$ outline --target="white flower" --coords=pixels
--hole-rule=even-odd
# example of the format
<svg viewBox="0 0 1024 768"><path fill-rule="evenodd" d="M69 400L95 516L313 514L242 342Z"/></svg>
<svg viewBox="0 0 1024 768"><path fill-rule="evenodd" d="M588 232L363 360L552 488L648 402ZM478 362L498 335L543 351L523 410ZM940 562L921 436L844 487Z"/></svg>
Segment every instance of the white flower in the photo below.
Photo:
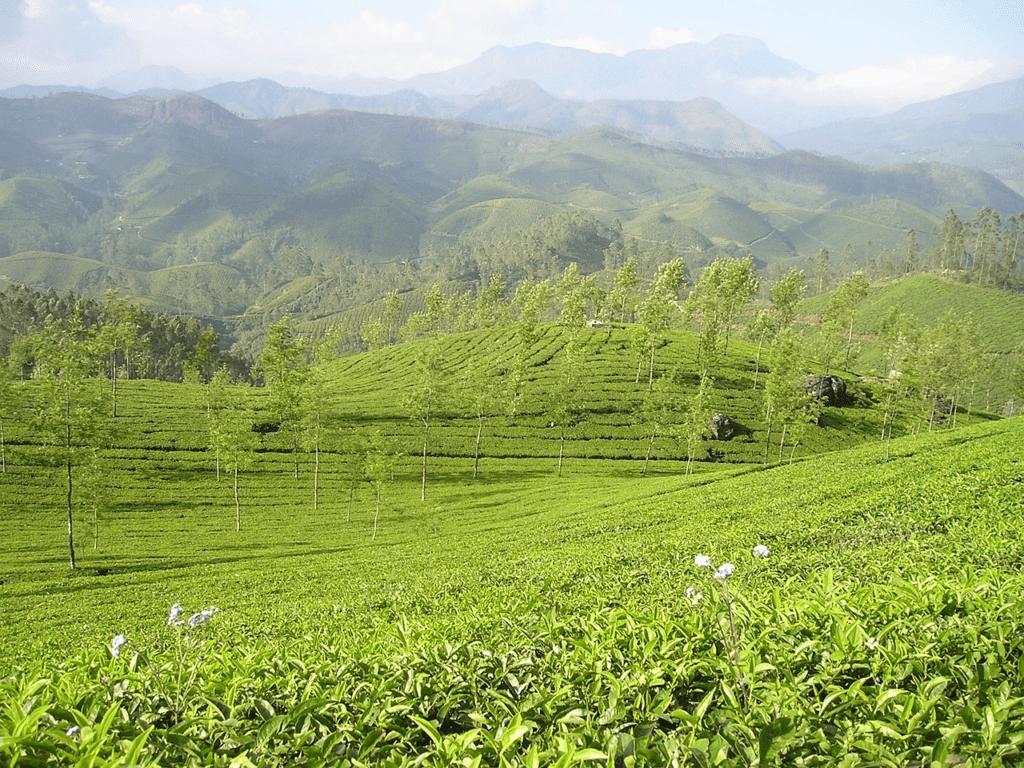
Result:
<svg viewBox="0 0 1024 768"><path fill-rule="evenodd" d="M80 727L78 725L74 725L67 730L66 733L67 736L73 738L79 735L80 731Z"/></svg>
<svg viewBox="0 0 1024 768"><path fill-rule="evenodd" d="M184 619L180 618L182 611L182 607L176 602L171 609L168 621L168 625L179 625L184 624Z"/></svg>
<svg viewBox="0 0 1024 768"><path fill-rule="evenodd" d="M873 635L866 640L865 645L869 651L874 651L878 649L879 643L877 639Z"/></svg>
<svg viewBox="0 0 1024 768"><path fill-rule="evenodd" d="M697 605L703 597L702 593L698 591L693 587L689 587L686 591L686 597L691 600L692 605Z"/></svg>
<svg viewBox="0 0 1024 768"><path fill-rule="evenodd" d="M192 629L199 624L206 623L211 619L213 615L220 610L216 607L211 607L211 608L203 610L191 616L189 620L189 625Z"/></svg>
<svg viewBox="0 0 1024 768"><path fill-rule="evenodd" d="M697 555L694 560L695 565L699 567L711 567L711 560L709 556L705 555Z"/></svg>
<svg viewBox="0 0 1024 768"><path fill-rule="evenodd" d="M118 635L112 640L110 649L113 657L118 658L120 653L120 649L127 641L123 635Z"/></svg>
<svg viewBox="0 0 1024 768"><path fill-rule="evenodd" d="M765 558L769 557L770 551L768 547L764 545L756 545L753 550L753 556L761 558Z"/></svg>
<svg viewBox="0 0 1024 768"><path fill-rule="evenodd" d="M725 580L733 574L734 570L734 565L730 563L723 563L717 570L714 576L715 579Z"/></svg>

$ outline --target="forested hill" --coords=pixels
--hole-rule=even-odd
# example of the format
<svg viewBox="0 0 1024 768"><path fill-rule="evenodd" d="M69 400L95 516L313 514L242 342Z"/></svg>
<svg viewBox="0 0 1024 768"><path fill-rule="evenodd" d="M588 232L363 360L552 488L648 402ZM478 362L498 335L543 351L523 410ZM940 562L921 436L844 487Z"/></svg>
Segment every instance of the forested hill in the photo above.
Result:
<svg viewBox="0 0 1024 768"><path fill-rule="evenodd" d="M0 281L97 296L114 287L152 310L220 317L254 313L286 296L288 310L311 316L349 308L434 279L478 278L459 267L482 248L501 253L489 260L507 281L553 276L572 260L589 272L605 267L605 249L618 250L634 239L638 248L682 256L695 271L718 256L752 256L760 268L798 263L825 247L836 253L850 246L861 263L871 254L901 248L911 228L925 249L950 208L967 218L984 208L1007 214L1024 210L1024 199L986 174L933 163L870 170L848 162L793 151L768 158L710 156L647 143L619 130L598 128L558 138L443 120L331 111L271 120L245 120L196 95L112 100L79 92L34 99L0 99ZM518 245L525 232L552 234L532 246L525 261ZM389 277L369 265L388 265Z"/></svg>

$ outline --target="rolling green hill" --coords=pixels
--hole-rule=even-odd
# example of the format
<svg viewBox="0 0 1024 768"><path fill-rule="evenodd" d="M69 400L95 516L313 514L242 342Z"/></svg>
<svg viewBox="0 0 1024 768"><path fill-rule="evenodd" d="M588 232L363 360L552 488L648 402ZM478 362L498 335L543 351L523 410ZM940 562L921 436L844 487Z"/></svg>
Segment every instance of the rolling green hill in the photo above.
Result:
<svg viewBox="0 0 1024 768"><path fill-rule="evenodd" d="M87 94L67 93L40 99L2 99L0 132L9 137L0 187L0 257L47 251L103 263L108 269L101 280L83 282L72 274L53 284L91 292L119 286L142 302L236 315L293 281L322 275L322 290L300 310L310 317L334 314L383 295L355 264L397 265L414 262L417 273L392 274L380 281L392 288L411 289L431 279L464 279L445 271L456 257L479 246L509 243L538 224L566 212L580 213L654 249L666 244L699 268L721 253L752 256L761 268L798 263L824 245L837 252L850 243L860 259L869 240L875 249L897 250L911 227L926 250L949 208L969 216L984 205L1008 215L1024 209L1024 199L983 173L933 163L873 169L797 151L769 157L712 156L644 142L623 131L598 126L569 136L548 137L468 123L331 110L270 120L244 120L197 96L111 100ZM500 255L505 278L542 277L576 259L586 274L604 269L604 252L554 252L539 262L521 248ZM208 263L239 271L238 280L215 279L196 299L193 280L135 279L137 273ZM39 267L35 273L54 276L60 269ZM361 290L349 290L352 280L364 281Z"/></svg>
<svg viewBox="0 0 1024 768"><path fill-rule="evenodd" d="M0 472L6 555L0 564L2 602L0 754L12 761L74 763L89 756L138 764L296 764L302 762L540 764L629 761L714 763L724 766L847 760L882 763L1015 760L1021 753L1020 663L1024 546L1020 418L984 423L894 440L888 458L878 445L870 408L852 408L818 429L818 456L770 465L702 461L691 476L663 445L648 477L638 476L643 441L622 404L639 395L623 329L587 331L586 421L576 430L564 476L555 477L554 438L537 406L555 374L563 334L550 325L529 351L532 400L516 423L487 424L481 475L471 478L472 421L446 409L432 428L427 501L420 501L418 426L399 411L421 341L331 363L328 399L320 405L331 433L319 459L319 504L312 508L312 455L302 451L297 477L287 436L268 433L240 477L240 530L236 531L232 481L206 449L204 387L128 380L121 385L119 415L91 481L79 485L79 567L69 574L61 487L23 412L7 417L6 471ZM513 333L490 331L450 336L444 355L454 372L475 360L499 367L517 348ZM378 429L402 452L380 500L362 480L361 457ZM742 414L749 381L749 347L731 343L719 389ZM659 353L665 365L692 364L693 337L676 333Z"/></svg>

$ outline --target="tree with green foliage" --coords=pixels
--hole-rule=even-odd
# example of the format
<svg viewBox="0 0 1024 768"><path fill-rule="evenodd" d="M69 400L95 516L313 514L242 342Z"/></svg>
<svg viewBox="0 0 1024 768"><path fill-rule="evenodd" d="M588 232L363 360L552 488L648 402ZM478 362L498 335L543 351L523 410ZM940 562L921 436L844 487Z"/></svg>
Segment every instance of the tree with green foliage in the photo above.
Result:
<svg viewBox="0 0 1024 768"><path fill-rule="evenodd" d="M840 347L845 343L845 351L844 366L848 368L851 361L854 324L858 306L868 294L869 286L862 273L858 273L838 286L832 293L821 317L818 339L818 350L823 364L823 373L827 375Z"/></svg>
<svg viewBox="0 0 1024 768"><path fill-rule="evenodd" d="M903 266L902 270L903 274L909 274L917 271L920 264L920 247L918 243L916 233L914 229L908 229L905 237L903 251Z"/></svg>
<svg viewBox="0 0 1024 768"><path fill-rule="evenodd" d="M518 286L512 304L516 317L514 324L517 342L514 354L506 375L506 415L514 420L517 415L523 394L529 357L541 333L539 321L541 315L549 305L551 293L550 283L546 280L537 283L525 282Z"/></svg>
<svg viewBox="0 0 1024 768"><path fill-rule="evenodd" d="M708 429L708 421L712 414L711 403L713 392L713 381L706 373L701 375L700 381L697 389L686 399L685 414L681 425L682 433L687 445L687 463L686 474L690 474L692 470L692 463Z"/></svg>
<svg viewBox="0 0 1024 768"><path fill-rule="evenodd" d="M280 429L291 437L295 478L299 473L299 451L304 413L309 406L306 388L309 372L309 365L304 345L291 331L290 318L286 315L269 327L265 345L258 364L265 384L269 391L268 408Z"/></svg>
<svg viewBox="0 0 1024 768"><path fill-rule="evenodd" d="M965 254L966 238L965 228L963 223L951 208L940 225L938 243L940 268L944 270L958 270L962 268Z"/></svg>
<svg viewBox="0 0 1024 768"><path fill-rule="evenodd" d="M321 465L321 447L328 428L324 420L324 407L331 382L328 371L328 363L334 359L338 339L328 336L315 345L312 352L312 363L307 370L303 390L303 404L300 428L305 449L313 453L314 460L313 475L313 509L317 510L319 506L320 473Z"/></svg>
<svg viewBox="0 0 1024 768"><path fill-rule="evenodd" d="M649 352L649 364L648 391L653 388L655 364L655 352L661 340L681 311L677 303L679 289L686 279L686 264L680 257L659 266L653 283L644 299L637 308L637 318L642 329L636 337L644 350Z"/></svg>
<svg viewBox="0 0 1024 768"><path fill-rule="evenodd" d="M756 276L752 257L724 260L724 268L720 287L721 321L724 331L723 355L727 354L731 329L758 289L759 283Z"/></svg>
<svg viewBox="0 0 1024 768"><path fill-rule="evenodd" d="M1011 396L1013 399L1013 405L1018 414L1024 413L1024 347L1018 349L1017 354L1017 360L1011 371L1009 379Z"/></svg>
<svg viewBox="0 0 1024 768"><path fill-rule="evenodd" d="M494 274L487 285L480 291L473 308L473 316L472 327L479 329L490 328L506 324L508 318L508 306L505 300L506 285L499 274Z"/></svg>
<svg viewBox="0 0 1024 768"><path fill-rule="evenodd" d="M609 300L612 310L619 313L620 322L625 323L627 315L632 315L634 309L636 288L639 283L637 259L631 255L616 273L614 280L614 286Z"/></svg>
<svg viewBox="0 0 1024 768"><path fill-rule="evenodd" d="M421 501L426 501L428 444L432 422L447 393L448 383L443 364L443 353L440 336L433 335L417 344L414 354L416 375L414 383L403 398L403 406L413 420L418 421L422 426Z"/></svg>
<svg viewBox="0 0 1024 768"><path fill-rule="evenodd" d="M5 420L9 415L10 410L15 399L15 375L10 360L3 357L0 361L0 474L7 473L7 448L5 428Z"/></svg>
<svg viewBox="0 0 1024 768"><path fill-rule="evenodd" d="M97 328L85 326L78 312L70 317L54 321L38 331L17 340L12 349L13 359L32 370L32 376L40 385L34 405L34 426L43 443L58 455L65 479L66 514L70 568L77 567L74 537L75 470L96 447L103 434L103 413L106 409L99 382L95 377L97 353L99 349Z"/></svg>
<svg viewBox="0 0 1024 768"><path fill-rule="evenodd" d="M104 318L97 336L97 354L104 356L109 362L108 374L111 382L111 409L112 417L117 418L117 384L120 377L119 368L119 356L123 358L125 370L130 371L129 363L131 355L145 349L147 345L140 332L142 319L139 311L125 299L117 299L113 292L107 292Z"/></svg>
<svg viewBox="0 0 1024 768"><path fill-rule="evenodd" d="M905 414L907 404L913 391L918 388L916 363L920 347L920 331L911 317L892 306L879 327L878 335L883 345L884 369L883 387L885 398L882 404L883 416L880 439L886 444L886 456L888 460L893 427L897 420Z"/></svg>
<svg viewBox="0 0 1024 768"><path fill-rule="evenodd" d="M970 227L973 242L972 255L972 265L975 281L985 285L998 283L999 277L1002 226L999 214L986 206L976 216Z"/></svg>
<svg viewBox="0 0 1024 768"><path fill-rule="evenodd" d="M392 290L386 295L383 313L381 319L384 326L385 334L385 344L390 346L397 342L400 325L400 320L402 308L402 300L400 299L396 290Z"/></svg>
<svg viewBox="0 0 1024 768"><path fill-rule="evenodd" d="M580 394L580 385L582 381L583 349L577 337L570 334L559 358L555 384L549 397L547 408L551 424L559 430L559 451L557 467L557 476L562 477L565 442L568 431L579 425L583 416L583 406Z"/></svg>
<svg viewBox="0 0 1024 768"><path fill-rule="evenodd" d="M752 274L752 261L719 258L706 267L686 302L686 317L698 320L698 343L696 363L701 376L712 374L725 350L728 326L743 303L749 299L756 287Z"/></svg>
<svg viewBox="0 0 1024 768"><path fill-rule="evenodd" d="M766 431L764 461L767 465L772 433L777 428L781 428L782 432L779 443L780 458L784 447L788 427L796 421L809 402L809 398L802 384L803 373L802 362L802 345L796 332L791 328L785 328L776 337L772 352L770 368L766 377L764 392Z"/></svg>
<svg viewBox="0 0 1024 768"><path fill-rule="evenodd" d="M393 476L395 466L401 455L395 448L391 441L381 435L380 431L375 431L370 435L363 453L363 475L374 491L375 501L375 510L371 540L375 540L377 532L383 489Z"/></svg>
<svg viewBox="0 0 1024 768"><path fill-rule="evenodd" d="M1011 287L1019 284L1014 278L1014 271L1024 255L1024 241L1022 237L1024 233L1024 213L1008 217L1004 223L1003 231L1001 239L1002 247L1000 259L999 278L1000 287Z"/></svg>
<svg viewBox="0 0 1024 768"><path fill-rule="evenodd" d="M951 307L936 325L926 331L922 347L921 361L923 392L930 431L933 427L940 407L950 415L946 425L956 427L958 409L964 396L978 378L977 362L981 356L981 341L977 323L972 313L961 314Z"/></svg>
<svg viewBox="0 0 1024 768"><path fill-rule="evenodd" d="M194 385L209 384L218 366L218 338L216 332L211 328L205 328L200 335L193 352L182 364L183 381Z"/></svg>
<svg viewBox="0 0 1024 768"><path fill-rule="evenodd" d="M257 436L253 429L254 422L252 406L247 387L237 385L232 383L226 369L222 367L215 373L210 386L212 402L216 402L210 423L210 443L218 458L218 465L223 460L231 470L233 479L233 495L235 510L236 532L241 530L239 478L241 471L252 466L257 445Z"/></svg>
<svg viewBox="0 0 1024 768"><path fill-rule="evenodd" d="M645 394L635 415L638 422L645 425L645 431L649 433L644 461L640 473L641 477L646 475L656 439L668 430L672 414L674 410L674 385L673 376L659 376L653 386Z"/></svg>
<svg viewBox="0 0 1024 768"><path fill-rule="evenodd" d="M754 320L748 327L748 334L757 344L757 350L755 358L755 368L753 380L753 389L757 389L761 363L762 351L765 344L770 342L778 328L777 321L768 310L762 309L756 313Z"/></svg>
<svg viewBox="0 0 1024 768"><path fill-rule="evenodd" d="M378 350L386 346L388 337L386 325L379 317L370 317L362 322L359 329L361 339L369 351L373 351Z"/></svg>
<svg viewBox="0 0 1024 768"><path fill-rule="evenodd" d="M570 334L578 333L585 325L587 317L587 301L590 290L589 281L579 275L578 266L574 261L566 267L556 288L556 294L561 303L561 311L559 317L559 324L568 330Z"/></svg>
<svg viewBox="0 0 1024 768"><path fill-rule="evenodd" d="M779 319L780 326L784 328L790 326L795 318L796 306L803 296L807 287L804 272L792 267L781 279L772 286L771 291L772 305Z"/></svg>
<svg viewBox="0 0 1024 768"><path fill-rule="evenodd" d="M829 252L826 247L822 247L816 256L814 261L813 268L817 295L822 294L830 284L832 272L829 257Z"/></svg>
<svg viewBox="0 0 1024 768"><path fill-rule="evenodd" d="M467 414L477 422L474 449L473 478L477 479L478 475L482 440L485 420L501 412L503 403L508 402L506 377L496 375L492 367L486 359L478 356L464 367L458 383L460 393L459 400L463 405Z"/></svg>

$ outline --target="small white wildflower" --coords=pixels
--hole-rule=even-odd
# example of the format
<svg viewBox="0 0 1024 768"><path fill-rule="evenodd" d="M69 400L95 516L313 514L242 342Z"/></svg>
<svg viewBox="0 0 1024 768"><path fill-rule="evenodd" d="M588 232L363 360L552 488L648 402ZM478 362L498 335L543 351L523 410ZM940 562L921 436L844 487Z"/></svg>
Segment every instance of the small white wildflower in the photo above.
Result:
<svg viewBox="0 0 1024 768"><path fill-rule="evenodd" d="M711 567L711 560L709 556L705 555L697 555L694 560L695 565L699 567Z"/></svg>
<svg viewBox="0 0 1024 768"><path fill-rule="evenodd" d="M77 725L75 725L66 730L66 735L69 737L74 738L78 736L80 732L80 727Z"/></svg>
<svg viewBox="0 0 1024 768"><path fill-rule="evenodd" d="M219 608L215 607L211 607L192 615L189 620L189 624L190 628L193 628L200 624L207 623L215 613L219 612Z"/></svg>
<svg viewBox="0 0 1024 768"><path fill-rule="evenodd" d="M182 611L182 607L176 602L171 609L168 621L168 625L180 625L184 623L184 619L180 618Z"/></svg>
<svg viewBox="0 0 1024 768"><path fill-rule="evenodd" d="M875 651L879 647L879 643L877 639L873 635L866 640L865 645L869 651Z"/></svg>
<svg viewBox="0 0 1024 768"><path fill-rule="evenodd" d="M698 591L693 587L689 587L686 591L686 597L691 601L692 605L697 605L703 597L702 593Z"/></svg>
<svg viewBox="0 0 1024 768"><path fill-rule="evenodd" d="M110 649L113 657L119 658L120 649L127 641L125 637L119 634L112 640Z"/></svg>
<svg viewBox="0 0 1024 768"><path fill-rule="evenodd" d="M755 557L766 558L770 556L770 551L768 547L764 545L758 545L753 548L753 553Z"/></svg>
<svg viewBox="0 0 1024 768"><path fill-rule="evenodd" d="M734 570L734 565L730 563L723 563L717 570L714 576L714 578L721 580L725 580L733 574Z"/></svg>

